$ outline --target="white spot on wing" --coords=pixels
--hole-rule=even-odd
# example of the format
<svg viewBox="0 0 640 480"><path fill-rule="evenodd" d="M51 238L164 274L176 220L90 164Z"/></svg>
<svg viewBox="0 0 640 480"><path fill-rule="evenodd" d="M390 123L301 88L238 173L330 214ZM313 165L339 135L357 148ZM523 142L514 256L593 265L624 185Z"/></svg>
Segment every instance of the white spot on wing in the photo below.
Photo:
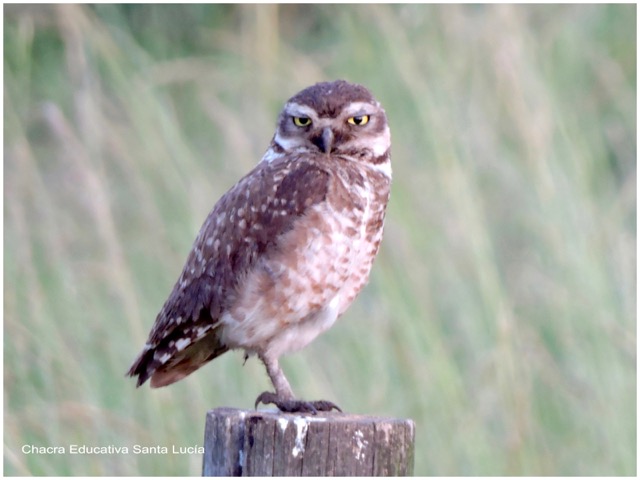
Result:
<svg viewBox="0 0 640 480"><path fill-rule="evenodd" d="M177 340L175 344L177 350L180 351L181 351L187 346L191 343L191 340L187 338L182 338L178 340Z"/></svg>
<svg viewBox="0 0 640 480"><path fill-rule="evenodd" d="M202 326L197 328L196 333L196 338L199 338L203 336L205 332L206 332L212 327L209 325L205 325L207 326Z"/></svg>
<svg viewBox="0 0 640 480"><path fill-rule="evenodd" d="M163 364L167 362L171 357L171 354L169 353L164 353L164 354L158 357L157 358L155 354L154 356L154 360L155 358L159 363Z"/></svg>

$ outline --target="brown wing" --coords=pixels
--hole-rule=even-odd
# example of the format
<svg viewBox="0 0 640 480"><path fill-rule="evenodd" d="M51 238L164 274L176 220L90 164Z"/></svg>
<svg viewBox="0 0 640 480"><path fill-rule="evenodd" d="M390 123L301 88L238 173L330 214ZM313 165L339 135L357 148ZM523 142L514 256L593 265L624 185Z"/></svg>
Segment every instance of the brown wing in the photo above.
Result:
<svg viewBox="0 0 640 480"><path fill-rule="evenodd" d="M168 385L184 377L212 359L228 350L220 341L218 329L220 316L235 300L237 287L259 258L275 247L278 237L292 228L294 221L310 207L325 200L328 188L329 174L309 159L295 158L287 160L283 158L261 163L226 193L217 203L205 221L189 255L181 275L156 319L145 347L128 372L128 376L138 376L138 387L152 376L152 387Z"/></svg>

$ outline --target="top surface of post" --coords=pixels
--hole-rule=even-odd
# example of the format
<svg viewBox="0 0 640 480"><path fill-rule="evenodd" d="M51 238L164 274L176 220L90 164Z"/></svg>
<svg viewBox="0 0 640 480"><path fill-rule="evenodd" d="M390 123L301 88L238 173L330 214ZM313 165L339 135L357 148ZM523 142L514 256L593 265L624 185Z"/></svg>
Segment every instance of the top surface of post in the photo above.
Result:
<svg viewBox="0 0 640 480"><path fill-rule="evenodd" d="M312 421L325 421L329 420L340 423L357 421L360 422L371 422L382 421L394 423L412 421L407 419L401 419L390 417L370 415L355 414L351 413L334 411L328 412L319 412L315 414L304 412L292 413L282 412L274 408L270 408L255 410L251 409L247 410L230 407L220 407L208 411L207 415L212 414L232 417L236 415L240 417L257 417L272 418L276 420L302 418Z"/></svg>

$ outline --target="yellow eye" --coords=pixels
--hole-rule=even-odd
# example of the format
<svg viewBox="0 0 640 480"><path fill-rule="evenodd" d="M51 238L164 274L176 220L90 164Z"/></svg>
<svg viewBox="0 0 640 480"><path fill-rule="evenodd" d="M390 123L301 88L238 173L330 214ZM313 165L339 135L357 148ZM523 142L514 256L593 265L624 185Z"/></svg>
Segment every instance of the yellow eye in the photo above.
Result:
<svg viewBox="0 0 640 480"><path fill-rule="evenodd" d="M369 115L359 115L361 116L356 116L348 118L348 123L349 123L353 125L361 126L366 125L369 121Z"/></svg>
<svg viewBox="0 0 640 480"><path fill-rule="evenodd" d="M293 119L293 124L299 127L304 127L308 126L312 123L310 118L306 117L297 117L296 116L292 117Z"/></svg>

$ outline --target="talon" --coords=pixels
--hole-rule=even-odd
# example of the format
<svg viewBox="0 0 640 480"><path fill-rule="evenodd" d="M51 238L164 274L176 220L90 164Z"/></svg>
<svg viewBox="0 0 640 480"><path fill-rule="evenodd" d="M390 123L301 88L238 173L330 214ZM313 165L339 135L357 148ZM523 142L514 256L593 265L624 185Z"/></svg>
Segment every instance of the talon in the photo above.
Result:
<svg viewBox="0 0 640 480"><path fill-rule="evenodd" d="M265 404L274 404L281 412L292 413L309 413L315 416L319 411L324 412L329 412L335 409L340 412L343 412L337 405L332 402L324 400L314 401L307 401L292 399L286 399L278 398L276 393L264 391L257 398L255 404L256 410L260 403Z"/></svg>
<svg viewBox="0 0 640 480"><path fill-rule="evenodd" d="M342 413L342 412L341 408L336 405L335 403L328 401L324 400L320 400L320 401L313 402L313 403L315 407L318 411L325 411L329 412L333 410L334 409Z"/></svg>
<svg viewBox="0 0 640 480"><path fill-rule="evenodd" d="M275 404L277 400L277 398L275 394L271 392L265 391L260 394L257 398L255 402L255 407L253 407L257 410L259 404L262 403L266 405L269 404Z"/></svg>

